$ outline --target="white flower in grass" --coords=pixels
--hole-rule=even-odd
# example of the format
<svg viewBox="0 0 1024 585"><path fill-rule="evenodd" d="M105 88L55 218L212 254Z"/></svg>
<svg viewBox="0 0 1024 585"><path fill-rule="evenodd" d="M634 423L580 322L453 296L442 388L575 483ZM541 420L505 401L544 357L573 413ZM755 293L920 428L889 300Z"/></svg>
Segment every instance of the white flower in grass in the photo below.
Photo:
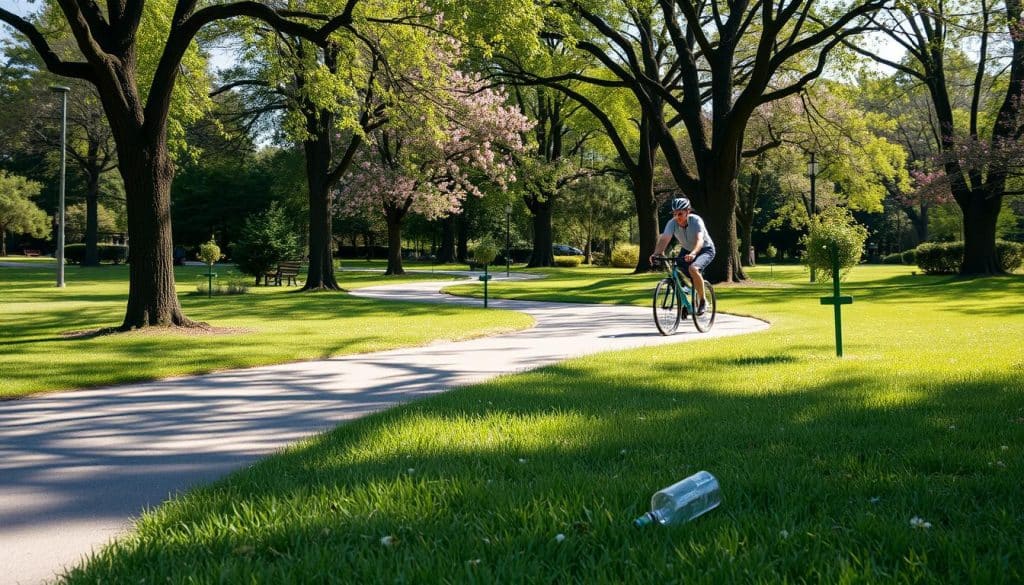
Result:
<svg viewBox="0 0 1024 585"><path fill-rule="evenodd" d="M869 498L869 502L872 504L876 504L879 503L881 498L877 496Z"/></svg>
<svg viewBox="0 0 1024 585"><path fill-rule="evenodd" d="M553 537L555 541L559 543L563 542L566 538L564 534L560 533Z"/></svg>
<svg viewBox="0 0 1024 585"><path fill-rule="evenodd" d="M1001 445L1000 448L1002 451L1006 451L1010 448L1006 445Z"/></svg>
<svg viewBox="0 0 1024 585"><path fill-rule="evenodd" d="M527 459L523 458L519 458L518 461L520 464L524 464L527 463Z"/></svg>
<svg viewBox="0 0 1024 585"><path fill-rule="evenodd" d="M407 474L411 475L415 474L415 468L411 468L411 467L407 469Z"/></svg>
<svg viewBox="0 0 1024 585"><path fill-rule="evenodd" d="M928 529L932 528L932 523L925 521L922 517L915 516L910 519L910 526L917 529Z"/></svg>
<svg viewBox="0 0 1024 585"><path fill-rule="evenodd" d="M478 565L481 563L481 559L474 559L466 561L467 565L473 566Z"/></svg>
<svg viewBox="0 0 1024 585"><path fill-rule="evenodd" d="M790 533L786 530L784 529L779 531L779 537L782 539L787 539L790 535Z"/></svg>
<svg viewBox="0 0 1024 585"><path fill-rule="evenodd" d="M385 535L380 540L381 545L388 547L394 546L397 542L397 540L394 536L390 535Z"/></svg>

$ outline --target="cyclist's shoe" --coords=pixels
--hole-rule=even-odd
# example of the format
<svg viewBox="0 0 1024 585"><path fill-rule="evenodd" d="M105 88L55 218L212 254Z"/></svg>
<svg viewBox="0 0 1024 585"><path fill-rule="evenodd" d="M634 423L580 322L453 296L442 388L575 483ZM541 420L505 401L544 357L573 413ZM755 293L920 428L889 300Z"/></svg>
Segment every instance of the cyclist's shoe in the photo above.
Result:
<svg viewBox="0 0 1024 585"><path fill-rule="evenodd" d="M706 303L703 299L700 303L699 307L697 310L697 314L698 316L702 316L705 314L706 310Z"/></svg>
<svg viewBox="0 0 1024 585"><path fill-rule="evenodd" d="M688 311L684 306L681 310L682 319L687 319L689 314Z"/></svg>

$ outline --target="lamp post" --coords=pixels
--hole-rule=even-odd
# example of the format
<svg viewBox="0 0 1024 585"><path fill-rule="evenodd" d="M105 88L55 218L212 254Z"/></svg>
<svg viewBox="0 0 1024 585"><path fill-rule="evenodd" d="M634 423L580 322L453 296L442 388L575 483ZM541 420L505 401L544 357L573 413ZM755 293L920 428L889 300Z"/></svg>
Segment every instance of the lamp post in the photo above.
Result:
<svg viewBox="0 0 1024 585"><path fill-rule="evenodd" d="M512 210L512 203L507 203L505 208L506 216L506 248L505 252L506 264L506 277L510 277L510 221Z"/></svg>
<svg viewBox="0 0 1024 585"><path fill-rule="evenodd" d="M812 221L816 214L816 177L818 169L815 152L811 150L810 155L810 160L807 167L810 180L810 205L809 216ZM816 276L815 271L812 267L810 270L810 283L816 282Z"/></svg>
<svg viewBox="0 0 1024 585"><path fill-rule="evenodd" d="M51 91L61 94L62 100L60 168L59 197L57 248L57 281L56 286L62 289L65 285L64 271L65 255L65 192L66 160L66 130L67 98L70 88L63 86L50 86Z"/></svg>

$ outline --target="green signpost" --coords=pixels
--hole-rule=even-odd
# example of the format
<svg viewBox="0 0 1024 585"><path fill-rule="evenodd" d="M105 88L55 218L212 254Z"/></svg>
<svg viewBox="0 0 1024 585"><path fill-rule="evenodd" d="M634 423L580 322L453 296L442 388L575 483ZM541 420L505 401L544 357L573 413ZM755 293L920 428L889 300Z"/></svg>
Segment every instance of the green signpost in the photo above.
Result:
<svg viewBox="0 0 1024 585"><path fill-rule="evenodd" d="M830 250L831 254L833 278L833 294L829 296L821 297L819 302L823 305L834 305L836 352L838 357L843 357L841 317L841 305L854 303L852 296L840 296L840 269L837 248L833 245Z"/></svg>

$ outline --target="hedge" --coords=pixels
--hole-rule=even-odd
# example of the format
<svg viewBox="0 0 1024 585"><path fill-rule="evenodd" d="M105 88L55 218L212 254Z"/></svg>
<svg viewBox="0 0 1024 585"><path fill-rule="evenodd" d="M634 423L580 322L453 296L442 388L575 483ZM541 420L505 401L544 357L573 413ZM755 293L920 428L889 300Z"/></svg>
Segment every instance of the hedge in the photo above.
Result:
<svg viewBox="0 0 1024 585"><path fill-rule="evenodd" d="M554 265L560 267L579 267L584 257L582 256L554 256Z"/></svg>
<svg viewBox="0 0 1024 585"><path fill-rule="evenodd" d="M116 264L120 264L127 261L128 247L120 244L98 244L98 254L100 262L110 262ZM82 243L70 244L65 246L65 258L68 263L81 264L84 260L86 244Z"/></svg>
<svg viewBox="0 0 1024 585"><path fill-rule="evenodd" d="M934 243L923 243L914 250L918 267L928 274L955 274L960 272L963 259L964 248L963 241L958 242ZM996 247L997 262L1003 271L1012 272L1019 268L1024 262L1024 244L1002 240L996 240Z"/></svg>

